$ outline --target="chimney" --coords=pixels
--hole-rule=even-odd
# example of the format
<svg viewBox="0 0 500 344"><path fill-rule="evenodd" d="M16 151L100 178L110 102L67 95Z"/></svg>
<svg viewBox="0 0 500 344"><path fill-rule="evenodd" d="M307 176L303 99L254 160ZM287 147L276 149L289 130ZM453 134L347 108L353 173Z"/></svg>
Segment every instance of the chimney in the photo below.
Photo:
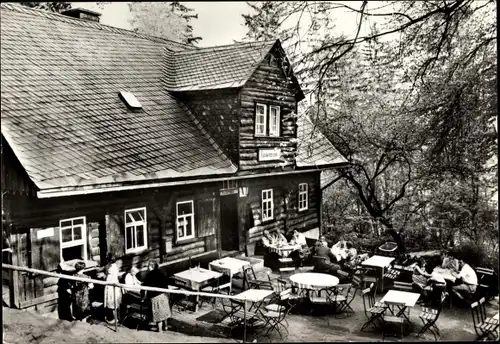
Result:
<svg viewBox="0 0 500 344"><path fill-rule="evenodd" d="M92 21L99 22L101 14L97 12L82 8L75 8L73 9L67 10L62 12L62 14L68 16L81 19Z"/></svg>

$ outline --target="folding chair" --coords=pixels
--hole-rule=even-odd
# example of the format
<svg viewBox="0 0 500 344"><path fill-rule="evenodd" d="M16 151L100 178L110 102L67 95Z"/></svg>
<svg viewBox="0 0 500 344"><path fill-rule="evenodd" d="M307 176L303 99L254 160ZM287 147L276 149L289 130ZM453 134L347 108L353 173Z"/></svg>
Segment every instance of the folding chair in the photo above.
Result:
<svg viewBox="0 0 500 344"><path fill-rule="evenodd" d="M471 304L471 310L473 321L475 331L478 336L476 340L491 339L495 339L496 334L499 324L498 320L491 318L486 317L485 302L485 298L483 297L478 301Z"/></svg>
<svg viewBox="0 0 500 344"><path fill-rule="evenodd" d="M405 318L401 312L394 312L396 308L401 309L405 307L405 302L394 302L386 301L385 303L388 309L391 311L391 315L385 315L382 317L383 321L383 331L382 329L383 337L383 341L387 334L387 329L393 327L399 327L400 337L402 339L404 334L403 329ZM395 335L396 331L392 332L388 332Z"/></svg>
<svg viewBox="0 0 500 344"><path fill-rule="evenodd" d="M288 323L285 318L293 307L289 300L291 289L288 289L280 293L280 304L274 305L276 306L270 305L266 306L266 312L262 314L263 318L265 322L265 326L270 326L265 334L268 335L271 330L276 330L280 336L281 339L284 339L280 330L280 326L288 333ZM283 322L285 322L287 326L283 325Z"/></svg>
<svg viewBox="0 0 500 344"><path fill-rule="evenodd" d="M332 299L336 294L337 293L336 288L337 287L328 287L330 288L325 288L317 290L310 292L309 296L309 300L313 306L325 307L326 306L334 306ZM311 316L314 311L314 307L311 307L310 312Z"/></svg>
<svg viewBox="0 0 500 344"><path fill-rule="evenodd" d="M414 288L413 283L395 281L393 285L393 289L403 291L413 292L414 290Z"/></svg>
<svg viewBox="0 0 500 344"><path fill-rule="evenodd" d="M244 267L243 274L244 272L244 281L243 283L250 289L266 289L273 290L272 282L270 278L269 274L267 275L268 279L267 281L265 280L261 280L257 279L255 272L252 265L251 265Z"/></svg>
<svg viewBox="0 0 500 344"><path fill-rule="evenodd" d="M422 312L419 316L423 324L422 328L416 336L416 337L420 337L422 335L427 331L429 331L433 334L436 341L438 340L438 337L441 337L441 334L438 327L437 327L436 323L442 311L444 302L446 297L446 293L442 291L440 301L437 308L430 308L424 307Z"/></svg>
<svg viewBox="0 0 500 344"><path fill-rule="evenodd" d="M375 300L375 287L373 283L372 283L369 288L364 289L362 292L364 311L365 315L368 320L362 327L361 332L371 324L377 328L376 321L380 321L386 309L386 306L382 304L377 304Z"/></svg>
<svg viewBox="0 0 500 344"><path fill-rule="evenodd" d="M357 292L358 284L353 284L349 283L344 285L337 285L337 293L332 297L332 301L336 310L336 312L340 314L347 310L349 314L355 314L354 310L349 306L355 297Z"/></svg>
<svg viewBox="0 0 500 344"><path fill-rule="evenodd" d="M207 285L201 289L202 292L218 294L223 290L227 290L227 294L229 295L229 291L231 283L231 278L225 272L221 277L217 278L212 281ZM212 307L215 308L217 298L215 296L211 298L202 296L200 299L200 306L208 300L212 303Z"/></svg>
<svg viewBox="0 0 500 344"><path fill-rule="evenodd" d="M223 320L229 317L230 321L229 325L230 331L230 336L233 330L239 326L242 325L245 319L244 305L241 303L231 299L222 298L221 301L222 309L224 313ZM246 316L247 323L250 322L250 323L257 319L257 314L253 312L247 311Z"/></svg>
<svg viewBox="0 0 500 344"><path fill-rule="evenodd" d="M476 269L479 284L478 287L482 287L482 289L484 292L486 299L488 299L493 296L495 295L494 290L495 290L494 286L495 286L494 270L488 268L478 267Z"/></svg>
<svg viewBox="0 0 500 344"><path fill-rule="evenodd" d="M131 318L137 320L136 330L139 330L140 325L148 323L148 316L150 312L150 305L148 300L141 299L136 301L131 302L125 305L125 315L120 323L123 325L126 319Z"/></svg>

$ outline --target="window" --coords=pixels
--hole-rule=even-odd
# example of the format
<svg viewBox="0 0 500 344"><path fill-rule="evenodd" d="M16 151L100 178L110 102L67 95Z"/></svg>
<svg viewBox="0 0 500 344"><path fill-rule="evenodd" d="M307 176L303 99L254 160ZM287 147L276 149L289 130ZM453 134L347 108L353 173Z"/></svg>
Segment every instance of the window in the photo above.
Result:
<svg viewBox="0 0 500 344"><path fill-rule="evenodd" d="M177 202L177 240L180 241L185 240L190 238L194 238L195 234L194 221L194 213L193 200L189 201Z"/></svg>
<svg viewBox="0 0 500 344"><path fill-rule="evenodd" d="M262 136L279 137L280 127L280 106L269 106L265 104L256 103L255 128L255 136L264 137Z"/></svg>
<svg viewBox="0 0 500 344"><path fill-rule="evenodd" d="M264 221L273 219L274 208L273 199L273 192L272 188L267 190L263 190L262 193L262 220Z"/></svg>
<svg viewBox="0 0 500 344"><path fill-rule="evenodd" d="M308 184L306 183L302 183L300 184L299 184L298 209L300 211L308 209Z"/></svg>
<svg viewBox="0 0 500 344"><path fill-rule="evenodd" d="M280 108L277 106L270 106L270 115L269 132L269 136L278 137L279 137L280 121Z"/></svg>
<svg viewBox="0 0 500 344"><path fill-rule="evenodd" d="M61 261L67 261L77 259L87 260L87 251L86 228L86 217L79 217L77 218L66 219L60 221L60 245Z"/></svg>
<svg viewBox="0 0 500 344"><path fill-rule="evenodd" d="M139 208L137 209L125 210L125 243L126 253L137 251L143 249L147 247L147 231L146 208Z"/></svg>
<svg viewBox="0 0 500 344"><path fill-rule="evenodd" d="M267 106L262 104L257 104L256 107L255 129L255 136L265 136L267 131Z"/></svg>

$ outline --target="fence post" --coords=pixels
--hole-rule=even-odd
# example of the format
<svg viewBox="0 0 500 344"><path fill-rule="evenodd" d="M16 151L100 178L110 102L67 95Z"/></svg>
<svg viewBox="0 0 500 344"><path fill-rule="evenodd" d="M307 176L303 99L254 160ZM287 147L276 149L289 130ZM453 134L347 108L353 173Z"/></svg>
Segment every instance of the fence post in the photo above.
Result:
<svg viewBox="0 0 500 344"><path fill-rule="evenodd" d="M113 287L114 305L114 312L113 310L114 316L115 328L115 332L117 332L117 320L118 314L116 300L116 287L113 283Z"/></svg>
<svg viewBox="0 0 500 344"><path fill-rule="evenodd" d="M244 303L244 328L243 343L246 343L246 327L247 323L246 319L247 315L247 301L245 298Z"/></svg>

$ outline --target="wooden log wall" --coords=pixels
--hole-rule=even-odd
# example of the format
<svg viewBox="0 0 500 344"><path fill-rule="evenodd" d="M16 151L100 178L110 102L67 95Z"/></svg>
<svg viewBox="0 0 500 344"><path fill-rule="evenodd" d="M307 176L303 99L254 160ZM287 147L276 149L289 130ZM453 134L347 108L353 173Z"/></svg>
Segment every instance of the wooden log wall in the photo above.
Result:
<svg viewBox="0 0 500 344"><path fill-rule="evenodd" d="M15 225L13 229L17 236L16 247L16 257L18 264L54 272L60 260L59 223L60 219L85 216L87 225L87 249L88 259L103 265L102 259L110 251L117 255L117 264L123 273L133 265L143 269L150 258L159 259L163 263L186 260L216 250L220 211L219 202L219 193L220 183L122 192L107 194L89 195L48 199L38 199L27 196L15 195L17 205L9 217ZM21 272L17 278L20 292L18 296L17 305L50 309L57 300L57 288L55 279L38 276L28 276ZM124 231L124 210L129 209L146 207L147 221L147 249L136 253L125 254ZM194 200L195 238L182 242L176 242L176 201ZM37 239L36 231L53 228L53 235L49 238ZM165 238L173 242L170 251L165 250ZM46 257L52 257L50 262L46 261Z"/></svg>
<svg viewBox="0 0 500 344"><path fill-rule="evenodd" d="M239 206L247 210L250 215L250 219L249 223L241 223L247 244L252 244L260 239L264 230L275 231L278 227L284 235L288 231L296 229L301 232L304 232L319 226L320 191L320 172L315 172L311 173L297 174L287 176L253 179L249 179L242 182L249 187L248 197L239 198ZM261 195L263 189L273 189L274 215L274 219L264 222L262 219L262 210ZM299 183L308 183L308 210L298 211L298 191ZM289 198L288 205L285 204L285 195Z"/></svg>
<svg viewBox="0 0 500 344"><path fill-rule="evenodd" d="M204 128L233 162L238 163L238 118L239 108L237 91L220 90L208 91L186 92L178 94L178 98L185 104L200 122Z"/></svg>
<svg viewBox="0 0 500 344"><path fill-rule="evenodd" d="M259 169L274 170L290 169L294 166L297 148L296 144L292 139L296 138L296 113L297 109L296 92L296 86L290 78L286 78L282 69L275 64L270 64L269 59L265 59L259 66L240 92L240 122L239 137L240 171L254 171ZM267 104L269 114L269 105L275 105L280 106L280 137L255 137L255 115L256 103ZM275 148L280 149L280 161L258 161L258 151L263 148Z"/></svg>

